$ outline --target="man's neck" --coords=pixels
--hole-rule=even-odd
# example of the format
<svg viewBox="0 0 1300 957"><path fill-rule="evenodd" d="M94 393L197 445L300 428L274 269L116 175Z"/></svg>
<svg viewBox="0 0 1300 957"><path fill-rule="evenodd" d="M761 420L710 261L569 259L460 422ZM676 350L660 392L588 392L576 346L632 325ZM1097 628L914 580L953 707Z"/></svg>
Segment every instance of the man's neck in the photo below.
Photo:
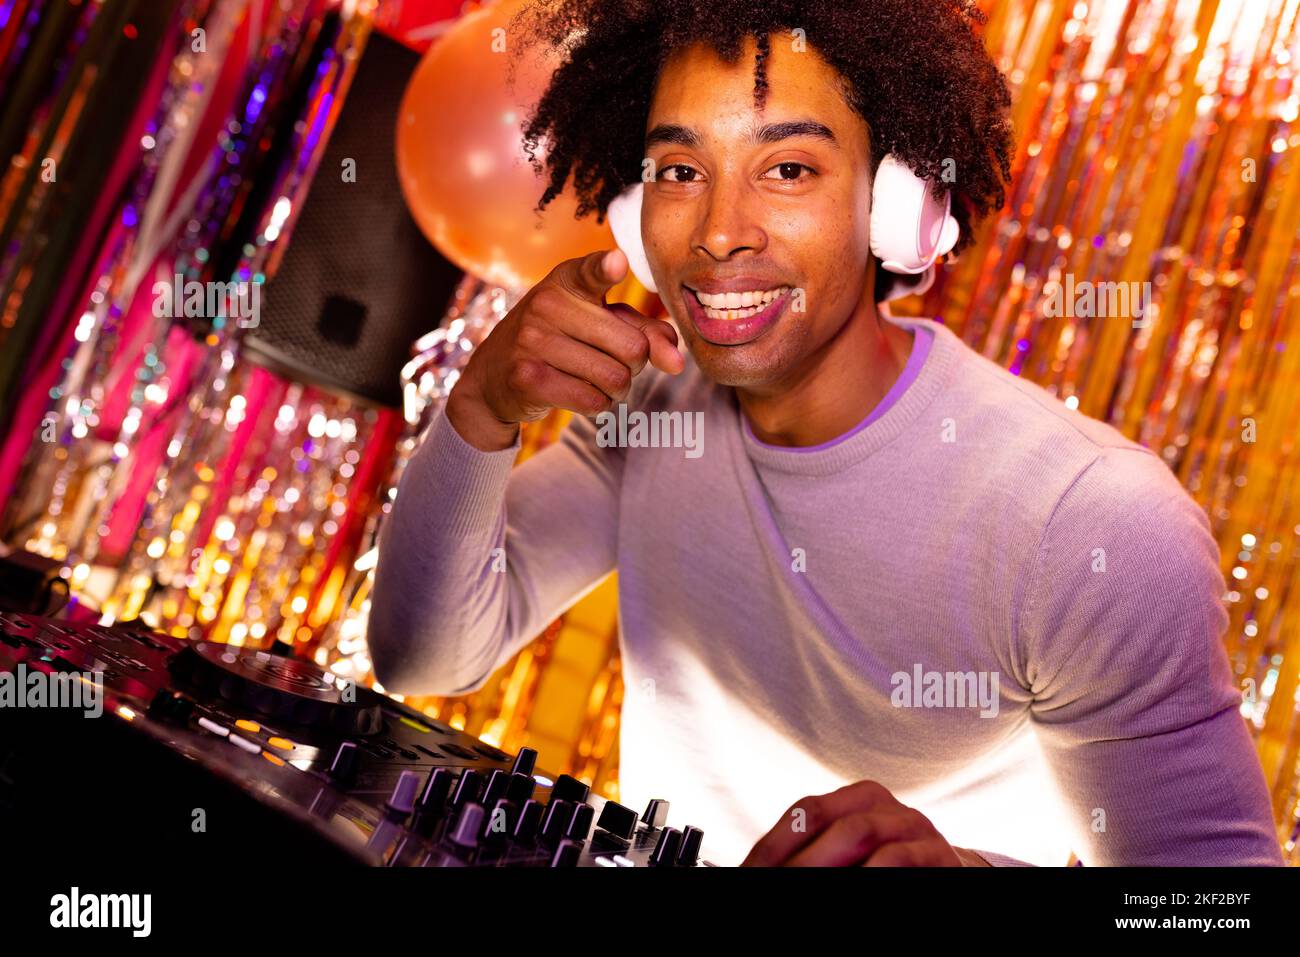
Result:
<svg viewBox="0 0 1300 957"><path fill-rule="evenodd" d="M737 389L738 401L756 439L771 445L798 447L820 445L852 430L878 406L902 373L911 351L915 333L882 318L872 302L860 307L831 340L783 383L761 395Z"/></svg>

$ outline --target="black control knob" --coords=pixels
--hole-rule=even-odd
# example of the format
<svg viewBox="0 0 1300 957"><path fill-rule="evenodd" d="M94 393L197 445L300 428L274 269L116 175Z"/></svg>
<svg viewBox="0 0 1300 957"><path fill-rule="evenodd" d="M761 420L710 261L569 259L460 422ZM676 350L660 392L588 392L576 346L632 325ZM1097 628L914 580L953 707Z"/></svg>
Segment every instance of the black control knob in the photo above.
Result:
<svg viewBox="0 0 1300 957"><path fill-rule="evenodd" d="M679 866L695 867L698 861L703 839L703 830L693 826L687 826L684 830L677 862Z"/></svg>
<svg viewBox="0 0 1300 957"><path fill-rule="evenodd" d="M432 770L427 779L418 801L418 808L422 814L437 814L443 811L454 782L454 776L449 769L440 767Z"/></svg>
<svg viewBox="0 0 1300 957"><path fill-rule="evenodd" d="M590 833L594 817L594 809L590 804L584 804L577 805L576 810L565 833L565 837L573 841L583 842L587 839Z"/></svg>
<svg viewBox="0 0 1300 957"><path fill-rule="evenodd" d="M417 772L406 770L401 772L398 780L390 796L385 804L387 815L391 820L404 820L415 808L417 795L419 791L419 777Z"/></svg>
<svg viewBox="0 0 1300 957"><path fill-rule="evenodd" d="M147 712L150 717L156 720L172 722L178 724L186 724L193 713L195 708L195 702L186 696L175 693L165 688L159 690L152 700Z"/></svg>
<svg viewBox="0 0 1300 957"><path fill-rule="evenodd" d="M481 777L479 773L471 769L467 769L462 772L451 799L452 808L459 808L464 804L477 799Z"/></svg>
<svg viewBox="0 0 1300 957"><path fill-rule="evenodd" d="M669 809L669 801L661 799L651 799L640 820L651 830L663 827L666 823Z"/></svg>
<svg viewBox="0 0 1300 957"><path fill-rule="evenodd" d="M516 841L523 842L532 842L536 836L541 821L544 808L539 802L530 798L525 801L520 810L518 819L515 826L513 836Z"/></svg>
<svg viewBox="0 0 1300 957"><path fill-rule="evenodd" d="M500 769L494 769L489 775L482 802L486 807L490 808L494 806L496 801L506 796L508 785L510 781L510 773Z"/></svg>
<svg viewBox="0 0 1300 957"><path fill-rule="evenodd" d="M146 713L151 717L160 720L165 720L167 716L166 711L170 701L174 696L172 692L166 688L161 688L156 692L151 701Z"/></svg>
<svg viewBox="0 0 1300 957"><path fill-rule="evenodd" d="M597 828L616 838L625 842L630 840L635 831L637 821L637 817L634 811L613 801L607 801L604 806L597 821Z"/></svg>
<svg viewBox="0 0 1300 957"><path fill-rule="evenodd" d="M658 840L649 860L650 866L673 866L676 862L681 845L682 833L674 828L664 828L660 833Z"/></svg>
<svg viewBox="0 0 1300 957"><path fill-rule="evenodd" d="M551 791L550 801L561 800L579 803L587 801L590 791L589 786L573 777L567 774L561 774L555 781Z"/></svg>
<svg viewBox="0 0 1300 957"><path fill-rule="evenodd" d="M484 834L484 841L491 843L501 843L510 839L516 826L519 812L518 806L502 797L493 804L487 818L487 823Z"/></svg>
<svg viewBox="0 0 1300 957"><path fill-rule="evenodd" d="M531 775L520 773L511 773L505 797L519 805L532 798L537 783Z"/></svg>
<svg viewBox="0 0 1300 957"><path fill-rule="evenodd" d="M581 851L581 846L576 842L565 839L558 844L550 862L550 867L571 867L577 865Z"/></svg>
<svg viewBox="0 0 1300 957"><path fill-rule="evenodd" d="M463 848L473 848L477 845L484 829L485 813L483 806L469 801L462 807L448 838L451 842Z"/></svg>
<svg viewBox="0 0 1300 957"><path fill-rule="evenodd" d="M328 776L342 786L350 786L355 780L359 762L359 751L357 745L351 741L345 741L340 744L328 769Z"/></svg>
<svg viewBox="0 0 1300 957"><path fill-rule="evenodd" d="M577 809L578 805L570 801L552 799L547 807L541 830L540 838L543 843L552 844L557 842L564 837Z"/></svg>
<svg viewBox="0 0 1300 957"><path fill-rule="evenodd" d="M530 776L534 773L537 751L531 748L521 748L514 761L511 770L511 774L519 774Z"/></svg>

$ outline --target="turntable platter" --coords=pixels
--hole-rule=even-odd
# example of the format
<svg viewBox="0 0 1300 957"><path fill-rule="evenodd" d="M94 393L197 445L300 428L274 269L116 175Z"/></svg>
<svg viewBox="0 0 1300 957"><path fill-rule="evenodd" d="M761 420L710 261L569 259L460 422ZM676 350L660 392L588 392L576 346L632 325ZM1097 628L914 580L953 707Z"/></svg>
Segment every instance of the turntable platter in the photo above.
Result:
<svg viewBox="0 0 1300 957"><path fill-rule="evenodd" d="M261 714L295 724L329 728L343 733L370 734L380 731L383 725L381 696L370 689L323 670L305 660L275 655L268 652L206 642L188 644L169 664L173 676L198 688L213 691L232 703L249 707Z"/></svg>

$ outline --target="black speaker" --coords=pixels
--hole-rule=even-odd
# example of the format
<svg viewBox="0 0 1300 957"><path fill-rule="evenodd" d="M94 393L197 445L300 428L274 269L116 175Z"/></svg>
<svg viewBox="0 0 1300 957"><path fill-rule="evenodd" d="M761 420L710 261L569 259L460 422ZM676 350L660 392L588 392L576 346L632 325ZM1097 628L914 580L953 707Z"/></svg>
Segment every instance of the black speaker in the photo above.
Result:
<svg viewBox="0 0 1300 957"><path fill-rule="evenodd" d="M38 615L53 615L66 604L69 597L68 583L59 574L61 562L21 549L9 550L0 544L0 610L20 611Z"/></svg>
<svg viewBox="0 0 1300 957"><path fill-rule="evenodd" d="M285 377L393 408L401 406L400 368L411 358L411 343L439 325L462 273L423 237L404 204L395 163L395 131L402 95L421 56L399 43L375 32L368 40L349 91L278 270L262 292L258 324L244 333L245 357ZM345 176L345 162L356 174Z"/></svg>

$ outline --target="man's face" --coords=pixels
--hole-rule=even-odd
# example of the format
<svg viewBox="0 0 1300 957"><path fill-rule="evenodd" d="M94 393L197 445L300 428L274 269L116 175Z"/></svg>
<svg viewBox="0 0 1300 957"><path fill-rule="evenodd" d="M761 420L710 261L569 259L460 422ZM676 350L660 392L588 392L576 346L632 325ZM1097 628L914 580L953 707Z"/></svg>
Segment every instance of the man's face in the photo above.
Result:
<svg viewBox="0 0 1300 957"><path fill-rule="evenodd" d="M787 34L771 35L766 105L761 113L754 108L754 38L736 65L728 65L705 43L678 51L664 64L648 116L646 156L654 162L655 179L646 184L642 223L647 255L659 293L703 373L716 382L761 393L777 391L800 377L810 358L838 333L859 305L868 301L870 163L867 124L842 98L838 74L810 47L796 53ZM717 297L741 291L751 293L738 300ZM770 290L782 290L769 305Z"/></svg>

